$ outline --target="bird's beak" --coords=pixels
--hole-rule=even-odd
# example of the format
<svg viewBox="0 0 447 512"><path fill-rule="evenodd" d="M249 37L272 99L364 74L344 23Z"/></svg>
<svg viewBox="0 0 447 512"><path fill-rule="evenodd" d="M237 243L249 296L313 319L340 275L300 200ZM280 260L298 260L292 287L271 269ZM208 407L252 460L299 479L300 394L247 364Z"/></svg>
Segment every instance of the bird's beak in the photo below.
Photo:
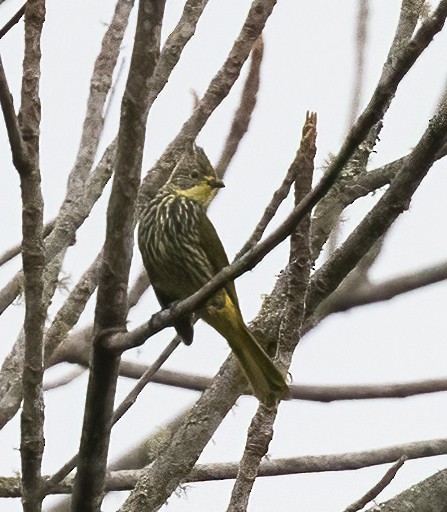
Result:
<svg viewBox="0 0 447 512"><path fill-rule="evenodd" d="M222 180L220 180L214 177L208 177L207 180L208 185L213 188L221 188L225 187L225 185Z"/></svg>

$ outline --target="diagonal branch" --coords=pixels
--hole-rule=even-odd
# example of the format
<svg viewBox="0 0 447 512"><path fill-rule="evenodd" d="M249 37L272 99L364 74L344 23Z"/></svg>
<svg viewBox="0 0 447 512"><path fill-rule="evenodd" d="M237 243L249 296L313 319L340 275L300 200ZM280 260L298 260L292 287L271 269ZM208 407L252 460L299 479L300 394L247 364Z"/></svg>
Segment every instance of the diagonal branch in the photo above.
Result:
<svg viewBox="0 0 447 512"><path fill-rule="evenodd" d="M86 116L76 161L69 175L66 196L56 219L54 228L45 241L46 258L48 262L62 250L72 244L77 230L83 223L88 216L96 200L91 197L89 184L90 174L103 126L103 109L112 81L113 71L115 67L124 33L133 2L129 0L118 0L113 18L104 36L101 50L96 60L91 82ZM0 314L10 305L20 292L23 274L19 272L0 293ZM114 153L116 146L112 143L105 151L103 159ZM0 92L0 101L5 96ZM0 88L1 86L1 68L0 70Z"/></svg>
<svg viewBox="0 0 447 512"><path fill-rule="evenodd" d="M355 307L361 306L383 301L388 301L401 294L407 293L432 284L447 280L447 262L446 262L417 271L406 274L393 278L381 283L373 284L369 283L354 289L350 289L349 293L335 294L328 302L326 315L338 312L342 312Z"/></svg>
<svg viewBox="0 0 447 512"><path fill-rule="evenodd" d="M386 473L379 482L375 485L363 496L358 500L346 508L344 512L356 512L364 508L368 503L376 498L391 482L396 475L399 470L403 465L407 459L407 456L401 456L397 461Z"/></svg>
<svg viewBox="0 0 447 512"><path fill-rule="evenodd" d="M257 95L259 90L261 65L263 60L264 50L263 38L261 34L253 45L249 72L243 88L239 106L234 116L232 124L223 149L218 162L215 167L216 174L219 178L223 177L238 148L241 141L248 129L251 119L251 117L257 102Z"/></svg>
<svg viewBox="0 0 447 512"><path fill-rule="evenodd" d="M19 409L23 394L21 382L21 374L23 366L23 347L19 340L13 347L2 366L0 374L0 429L16 414ZM88 180L88 192L86 196L86 201L93 205L100 196L112 172L111 165L111 160L112 156L107 149L104 155L96 170ZM51 262L46 263L45 289L45 301L49 303L56 288L49 285L48 281L50 273L47 270L53 268L55 261L60 269L58 261L65 252L63 249ZM15 287L15 281L19 276L19 287L22 280L21 272L11 282ZM15 296L15 290L10 290L12 296L11 301Z"/></svg>
<svg viewBox="0 0 447 512"><path fill-rule="evenodd" d="M412 196L434 162L436 153L443 144L447 123L447 101L432 119L428 127L409 157L405 161L399 173L383 196L348 238L341 248L337 250L327 263L320 268L313 276L309 305L309 312L313 313L316 307L334 291L346 276L379 238L384 235L399 215L408 208ZM309 327L321 316L317 313L307 321Z"/></svg>
<svg viewBox="0 0 447 512"><path fill-rule="evenodd" d="M340 216L346 206L341 198L345 196L345 191L355 178L367 175L366 170L369 159L377 141L383 125L382 121L389 107L394 96L390 96L382 109L380 116L369 131L363 142L355 151L333 187L330 194L320 202L315 211L314 217L318 225L318 233L319 245L313 244L313 260L316 260L322 247L339 221ZM395 64L405 52L407 46L410 42L419 19L423 0L402 0L399 19L394 37L392 42L380 77L379 84L383 83L387 75L393 72ZM360 2L360 10L365 2ZM362 16L361 11L358 16Z"/></svg>
<svg viewBox="0 0 447 512"><path fill-rule="evenodd" d="M24 4L12 17L0 30L0 39L4 37L9 31L15 25L20 21L23 16L25 12L25 10L26 4Z"/></svg>
<svg viewBox="0 0 447 512"><path fill-rule="evenodd" d="M147 174L142 183L139 200L144 201L153 195L167 179L187 144L193 142L208 120L211 115L228 94L239 76L243 65L247 59L256 40L261 33L268 18L276 4L276 0L254 0L242 29L222 67L211 81L203 97L188 120L184 123L180 131L165 151L151 172Z"/></svg>

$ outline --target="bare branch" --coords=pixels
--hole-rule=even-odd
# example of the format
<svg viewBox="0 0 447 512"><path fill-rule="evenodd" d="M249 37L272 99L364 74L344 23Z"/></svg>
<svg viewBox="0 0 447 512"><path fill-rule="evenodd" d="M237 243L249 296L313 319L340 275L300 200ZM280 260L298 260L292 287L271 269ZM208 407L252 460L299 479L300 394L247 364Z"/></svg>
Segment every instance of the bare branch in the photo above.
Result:
<svg viewBox="0 0 447 512"><path fill-rule="evenodd" d="M101 50L95 62L94 70L90 84L90 91L87 106L87 111L85 119L79 148L75 163L68 177L68 184L66 197L61 207L54 230L49 237L46 249L47 259L51 259L61 246L71 244L77 230L82 224L90 213L93 204L85 198L88 193L88 181L100 139L104 123L103 111L112 82L113 72L116 66L124 34L133 4L133 0L121 0L117 2L113 17L103 38ZM115 145L112 141L103 156L115 154Z"/></svg>
<svg viewBox="0 0 447 512"><path fill-rule="evenodd" d="M170 420L165 424L156 428L154 432L144 439L140 441L133 447L129 449L123 454L112 461L108 467L108 475L112 472L119 470L131 470L144 467L154 461L164 450L169 444L175 432L183 421L184 421L191 410L188 408L181 412L174 418ZM50 507L47 512L70 512L70 507L71 497L67 497L66 499ZM57 484L56 489L60 487L61 484Z"/></svg>
<svg viewBox="0 0 447 512"><path fill-rule="evenodd" d="M258 476L263 477L334 471L348 471L395 462L402 457L411 460L437 456L447 454L447 439L442 438L420 441L395 445L373 450L313 456L305 456L265 460L260 465ZM190 471L184 483L234 479L237 474L239 464L235 462L223 463L199 464ZM106 484L106 491L119 490L132 490L147 470L131 470L115 471L110 474ZM20 497L20 478L2 478L0 482L0 497ZM53 489L53 493L70 493L73 483L73 478L69 478Z"/></svg>
<svg viewBox="0 0 447 512"><path fill-rule="evenodd" d="M45 247L47 261L49 261L62 250L72 244L77 230L83 223L88 216L97 198L96 190L92 197L89 182L92 178L90 174L103 126L103 109L111 83L122 40L133 2L129 0L120 0L117 4L113 18L104 37L101 51L96 60L94 71L91 81L86 118L81 138L81 142L75 164L69 175L67 193L58 215L54 228L46 241ZM20 291L22 276L20 271L0 293L0 314L11 304ZM115 145L113 141L105 151L101 168L115 151ZM6 101L11 96L0 91L0 101ZM2 85L1 66L0 60L0 89Z"/></svg>
<svg viewBox="0 0 447 512"><path fill-rule="evenodd" d="M287 274L288 287L287 302L282 315L279 343L279 356L287 369L290 364L293 352L299 339L301 326L304 316L305 301L311 266L309 241L310 227L310 212L291 235L289 263ZM273 436L273 427L277 413L277 407L267 408L261 405L253 418L248 431L246 444L228 508L228 512L244 512L247 508L250 494L256 478L261 461L267 452L269 444ZM299 148L288 172L295 180L295 206L308 194L312 187L312 183L316 150L316 114L307 113Z"/></svg>
<svg viewBox="0 0 447 512"><path fill-rule="evenodd" d="M248 431L246 444L243 456L240 462L236 478L227 512L246 512L251 491L258 473L261 460L266 454L271 440L273 436L273 427L277 412L277 406L268 408L261 404L258 409L250 424Z"/></svg>
<svg viewBox="0 0 447 512"><path fill-rule="evenodd" d="M447 470L438 471L424 480L410 487L392 499L368 509L368 512L404 512L423 511L424 509L428 511L442 511L445 505L447 498Z"/></svg>
<svg viewBox="0 0 447 512"><path fill-rule="evenodd" d="M22 504L24 512L40 512L42 508L42 491L41 467L44 448L43 356L43 332L47 309L44 297L44 281L45 259L43 236L43 199L40 184L41 180L39 165L39 141L41 110L39 93L41 50L41 35L45 17L45 0L29 0L26 5L25 16L25 45L21 94L21 104L18 119L27 159L26 169L17 168L20 176L22 196L22 257L24 273L25 308L24 335L24 360L22 377L23 397L21 420L21 441L20 445L22 482L23 489Z"/></svg>
<svg viewBox="0 0 447 512"><path fill-rule="evenodd" d="M0 39L4 37L9 31L15 25L20 21L23 16L25 12L25 10L26 4L24 4L16 13L0 30Z"/></svg>
<svg viewBox="0 0 447 512"><path fill-rule="evenodd" d="M13 104L13 100L6 77L2 61L0 56L0 101L11 148L13 163L19 173L30 173L27 151L25 147L18 121Z"/></svg>
<svg viewBox="0 0 447 512"><path fill-rule="evenodd" d="M17 413L23 396L22 375L24 363L24 339L23 332L21 332L11 351L3 362L0 374L0 429ZM45 267L43 301L47 310L57 286L60 271L65 253L64 250Z"/></svg>
<svg viewBox="0 0 447 512"><path fill-rule="evenodd" d="M193 408L187 418L173 436L170 443L161 456L156 459L150 468L144 470L143 475L135 489L150 482L154 484L151 488L151 492L144 494L144 500L151 500L161 505L177 486L190 472L202 451L221 422L233 405L241 390L246 386L246 382L233 356L219 369L218 378L214 380L210 388L205 391Z"/></svg>
<svg viewBox="0 0 447 512"><path fill-rule="evenodd" d="M399 173L383 196L348 238L341 248L337 250L327 263L314 274L310 297L309 312L313 312L316 306L331 294L346 276L379 238L384 235L399 215L408 208L411 198L433 163L436 153L442 145L447 127L447 102L431 120L427 129L409 157L405 161ZM313 323L315 319L310 319L309 326Z"/></svg>
<svg viewBox="0 0 447 512"><path fill-rule="evenodd" d="M1 266L8 262L21 253L22 248L21 244L17 244L4 252L0 257L0 266ZM46 237L50 233L53 228L55 224L55 220L53 220L44 225L43 232L43 236Z"/></svg>
<svg viewBox="0 0 447 512"><path fill-rule="evenodd" d="M21 373L23 366L23 348L20 343L16 343L2 366L0 374L0 428L4 426L16 413L19 407L22 398ZM91 206L98 199L111 174L111 160L113 155L108 148L105 153L95 172L91 176L88 180L88 192L86 196L86 201L90 201ZM17 284L22 282L22 274L20 271L10 282L4 290L5 294L0 299L1 304L3 297L7 300L14 300ZM56 287L47 286L49 277L53 273L47 271L45 277L46 288L45 295L45 300L48 304ZM61 265L60 258L66 253L63 249L51 262L46 264L47 268L51 269L55 267L59 270ZM53 278L57 281L57 275Z"/></svg>
<svg viewBox="0 0 447 512"><path fill-rule="evenodd" d="M316 260L320 252L321 248L338 224L340 216L346 205L344 204L345 190L356 177L367 175L366 170L368 162L382 128L382 120L390 105L394 95L391 95L384 104L381 112L376 121L370 129L363 142L357 148L334 184L330 194L319 203L315 211L314 218L318 225L318 238L319 244L313 243L313 260ZM379 82L378 88L386 83L387 76L394 71L394 66L405 54L419 18L423 0L403 0L396 32L388 53Z"/></svg>
<svg viewBox="0 0 447 512"><path fill-rule="evenodd" d="M349 129L354 124L360 105L360 101L363 88L364 74L364 63L366 48L368 22L369 20L369 0L361 0L358 4L358 9L356 23L356 33L355 37L356 41L355 48L355 67L354 65L355 74L348 125Z"/></svg>
<svg viewBox="0 0 447 512"><path fill-rule="evenodd" d="M327 314L345 311L352 308L377 302L390 300L397 296L447 279L447 262L440 264L393 278L381 283L375 284L368 283L354 289L350 289L348 293L334 294L334 298L329 299L328 310Z"/></svg>
<svg viewBox="0 0 447 512"><path fill-rule="evenodd" d="M184 124L178 134L156 164L154 169L145 176L141 187L139 199L140 203L153 195L167 179L179 157L183 152L186 145L194 140L214 111L228 94L239 76L242 67L249 55L254 43L262 32L266 21L271 13L276 2L275 0L255 0L250 10L245 23L224 64L210 83L207 90L191 116Z"/></svg>
<svg viewBox="0 0 447 512"><path fill-rule="evenodd" d="M125 398L114 412L111 422L111 426L117 423L135 402L141 392L147 384L151 381L153 376L166 361L182 341L179 337L175 337L173 341L167 346L157 359L144 373L141 377L138 382ZM52 492L51 489L67 476L79 463L80 454L78 454L73 457L50 478L46 481L47 493Z"/></svg>
<svg viewBox="0 0 447 512"><path fill-rule="evenodd" d="M318 385L290 384L288 400L297 400L314 401L326 403L335 401L398 398L404 398L417 395L443 392L447 391L447 379L431 379L412 382L403 382L387 383L376 385ZM214 378L170 370L160 369L151 377L151 382L196 391L202 392L211 386ZM122 360L119 372L120 376L133 379L140 379L147 369L152 367L138 362ZM88 367L88 353L82 350L75 352L71 350L57 362L62 360L83 366L84 368ZM250 389L244 389L244 394L251 394Z"/></svg>
<svg viewBox="0 0 447 512"><path fill-rule="evenodd" d="M257 98L260 82L260 73L264 50L264 46L263 39L261 34L253 45L249 72L245 82L238 108L235 113L233 121L222 152L218 162L215 167L216 175L221 178L223 177L238 148L241 141L248 129L251 119L251 117L257 102Z"/></svg>
<svg viewBox="0 0 447 512"><path fill-rule="evenodd" d="M107 213L106 239L104 246L104 258L98 288L94 327L94 332L101 334L104 329L125 329L128 308L127 297L127 288L132 255L135 206L140 179L147 119L149 108L147 97L150 90L149 79L153 73L160 49L161 26L164 13L165 0L146 0L139 3L136 33L128 79L122 102L120 127L118 136L115 173ZM105 349L99 342L94 344L79 454L78 467L72 501L72 512L99 512L102 501L115 393L120 357Z"/></svg>
<svg viewBox="0 0 447 512"><path fill-rule="evenodd" d="M358 500L346 508L344 512L356 512L360 510L365 507L368 503L376 498L391 482L396 475L398 471L403 465L408 458L405 456L401 456L398 460L386 473L382 479L371 489L363 496Z"/></svg>
<svg viewBox="0 0 447 512"><path fill-rule="evenodd" d="M256 245L261 239L267 227L276 213L279 207L289 194L290 189L296 178L302 164L302 153L299 147L292 163L291 164L283 181L279 188L275 191L269 204L266 208L261 218L252 234L239 252L236 258L238 258Z"/></svg>

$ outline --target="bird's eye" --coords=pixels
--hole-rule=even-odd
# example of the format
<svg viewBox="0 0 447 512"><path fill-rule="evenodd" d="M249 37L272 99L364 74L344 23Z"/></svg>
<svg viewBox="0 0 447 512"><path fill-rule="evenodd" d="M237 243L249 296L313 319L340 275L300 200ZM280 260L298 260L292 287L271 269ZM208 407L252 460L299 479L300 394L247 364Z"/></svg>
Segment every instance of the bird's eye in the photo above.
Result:
<svg viewBox="0 0 447 512"><path fill-rule="evenodd" d="M190 173L190 177L193 179L197 179L199 176L199 174L197 170L192 170Z"/></svg>

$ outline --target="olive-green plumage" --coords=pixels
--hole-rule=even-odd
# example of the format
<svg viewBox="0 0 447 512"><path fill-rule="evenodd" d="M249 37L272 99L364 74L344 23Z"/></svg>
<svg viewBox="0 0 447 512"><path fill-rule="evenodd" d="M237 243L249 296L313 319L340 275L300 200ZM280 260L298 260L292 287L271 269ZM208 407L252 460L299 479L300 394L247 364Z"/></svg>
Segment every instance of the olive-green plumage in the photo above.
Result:
<svg viewBox="0 0 447 512"><path fill-rule="evenodd" d="M159 302L163 307L189 296L199 289L224 267L229 264L225 251L214 227L206 215L206 207L219 187L225 186L216 177L214 170L202 149L194 145L180 160L168 181L143 209L138 230L138 241L144 264ZM282 375L248 329L241 315L234 283L230 281L209 300L198 312L201 318L225 337L236 356L259 400L266 404L271 405L288 394L288 387ZM177 322L175 328L186 344L192 343L193 331L191 317L184 317Z"/></svg>

